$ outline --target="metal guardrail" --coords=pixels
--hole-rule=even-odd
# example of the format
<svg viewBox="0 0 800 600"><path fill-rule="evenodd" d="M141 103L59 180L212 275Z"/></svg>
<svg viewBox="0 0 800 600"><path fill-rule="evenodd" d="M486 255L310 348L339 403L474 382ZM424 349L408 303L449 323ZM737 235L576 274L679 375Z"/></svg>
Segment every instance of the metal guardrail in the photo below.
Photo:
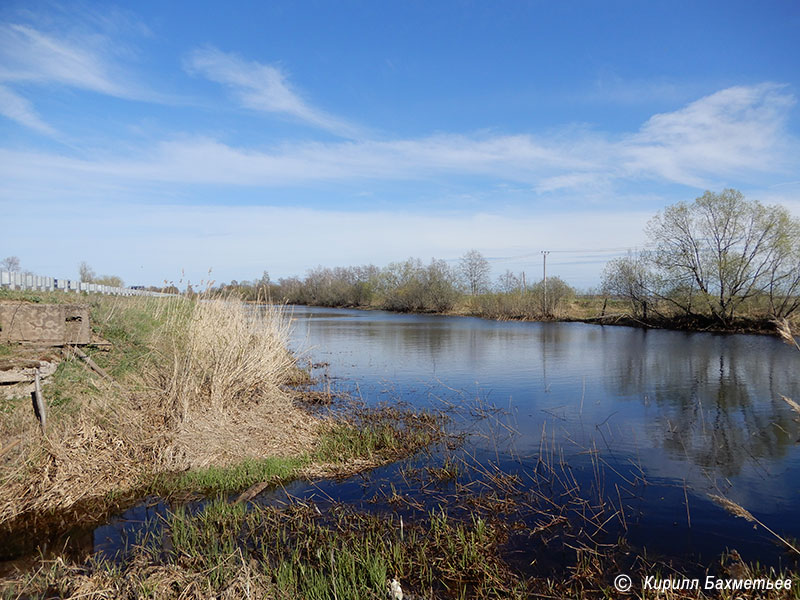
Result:
<svg viewBox="0 0 800 600"><path fill-rule="evenodd" d="M81 281L0 270L0 288L20 290L60 291L80 293L81 292L128 296L174 296L174 294L122 287L109 286L101 284L81 282Z"/></svg>

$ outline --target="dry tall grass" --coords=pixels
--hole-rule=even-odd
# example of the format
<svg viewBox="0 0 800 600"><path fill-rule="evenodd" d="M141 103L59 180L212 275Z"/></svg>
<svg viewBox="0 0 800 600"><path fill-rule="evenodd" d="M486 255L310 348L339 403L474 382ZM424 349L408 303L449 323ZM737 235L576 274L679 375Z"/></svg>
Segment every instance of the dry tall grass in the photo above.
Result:
<svg viewBox="0 0 800 600"><path fill-rule="evenodd" d="M777 334L781 339L786 344L800 350L800 345L795 337L790 324L787 318L776 320L774 322Z"/></svg>
<svg viewBox="0 0 800 600"><path fill-rule="evenodd" d="M227 405L236 404L267 392L277 392L280 385L287 380L295 364L293 357L288 353L289 323L280 306L267 306L260 310L236 301L216 298L196 301L188 312L184 307L166 307L167 319L156 335L154 346L165 352L171 367L167 382L167 395L174 412L171 416L181 421L186 420L195 408L223 411Z"/></svg>
<svg viewBox="0 0 800 600"><path fill-rule="evenodd" d="M153 346L159 351L165 369L150 371L149 375L162 384L164 419L169 425L169 432L156 452L163 467L171 470L227 463L243 458L286 453L295 454L310 447L316 423L295 406L281 388L291 377L296 368L294 358L287 350L289 322L280 306L253 307L231 299L213 298L194 301L179 300L162 305L160 318L164 324L155 332Z"/></svg>
<svg viewBox="0 0 800 600"><path fill-rule="evenodd" d="M316 436L317 421L299 408L282 388L292 374L295 362L286 348L290 326L280 307L255 308L229 299L188 299L176 298L100 298L93 301L92 322L113 344L112 352L95 354L95 359L114 376L110 381L84 369L79 360L64 363L61 378L43 393L52 403L56 391L69 401L52 409L46 437L39 434L28 403L21 399L6 410L0 429L2 447L21 439L14 449L0 458L0 524L24 515L71 508L79 503L142 486L153 473L211 465L228 465L244 459L296 455L310 450Z"/></svg>

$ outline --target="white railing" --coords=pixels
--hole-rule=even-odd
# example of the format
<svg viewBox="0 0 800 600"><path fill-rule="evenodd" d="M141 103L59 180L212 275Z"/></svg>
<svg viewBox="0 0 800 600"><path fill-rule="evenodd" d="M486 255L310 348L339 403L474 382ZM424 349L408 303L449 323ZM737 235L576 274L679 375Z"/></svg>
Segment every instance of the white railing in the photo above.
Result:
<svg viewBox="0 0 800 600"><path fill-rule="evenodd" d="M82 292L129 296L171 296L175 294L111 286L101 284L81 282L77 280L58 278L0 270L0 288L18 290L61 291L78 293Z"/></svg>

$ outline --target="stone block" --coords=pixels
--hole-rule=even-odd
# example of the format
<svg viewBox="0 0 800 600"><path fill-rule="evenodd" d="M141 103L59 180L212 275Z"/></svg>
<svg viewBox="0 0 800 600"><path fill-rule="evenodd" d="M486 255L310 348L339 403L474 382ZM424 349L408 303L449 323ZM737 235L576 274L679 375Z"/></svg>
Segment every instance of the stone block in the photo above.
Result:
<svg viewBox="0 0 800 600"><path fill-rule="evenodd" d="M26 344L48 346L78 345L91 343L91 334L88 305L75 304L0 303L0 343L17 342Z"/></svg>

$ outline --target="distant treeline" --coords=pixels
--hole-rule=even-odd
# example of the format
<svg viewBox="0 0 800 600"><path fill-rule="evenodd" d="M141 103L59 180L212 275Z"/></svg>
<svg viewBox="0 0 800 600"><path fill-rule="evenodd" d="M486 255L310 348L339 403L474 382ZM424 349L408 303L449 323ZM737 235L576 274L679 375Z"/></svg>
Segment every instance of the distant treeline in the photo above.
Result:
<svg viewBox="0 0 800 600"><path fill-rule="evenodd" d="M469 250L456 264L434 259L427 264L416 258L379 267L373 265L311 269L304 278L293 277L271 281L267 273L254 282L234 282L220 286L214 291L237 294L247 300L262 300L334 307L367 307L406 312L454 312L494 318L548 319L569 318L655 325L663 327L768 330L773 320L796 319L800 313L800 221L781 206L767 206L748 200L735 189L717 193L707 192L692 203L681 202L668 207L650 221L646 229L649 248L609 262L602 273L602 286L597 294L576 298L575 290L556 276L527 284L524 276L507 271L492 283L488 261L476 250Z"/></svg>
<svg viewBox="0 0 800 600"><path fill-rule="evenodd" d="M304 278L292 277L272 281L266 272L257 281L233 282L214 288L221 293L235 293L247 301L265 300L318 306L374 308L402 312L456 312L498 318L541 318L559 316L575 295L575 290L556 276L531 284L524 283L524 278L508 271L492 284L489 278L489 264L479 252L471 250L454 267L443 260L432 259L428 264L414 258L380 267L373 265L334 268L318 267L309 271Z"/></svg>

